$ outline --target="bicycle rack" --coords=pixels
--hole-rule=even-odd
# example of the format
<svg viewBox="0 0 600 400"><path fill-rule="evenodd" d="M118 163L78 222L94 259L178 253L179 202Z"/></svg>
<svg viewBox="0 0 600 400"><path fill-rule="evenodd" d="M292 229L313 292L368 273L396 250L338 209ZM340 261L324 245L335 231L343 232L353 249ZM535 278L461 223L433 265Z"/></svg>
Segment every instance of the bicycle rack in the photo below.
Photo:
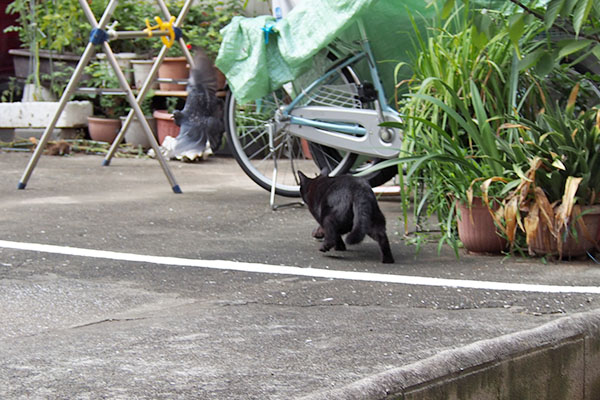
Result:
<svg viewBox="0 0 600 400"><path fill-rule="evenodd" d="M135 115L141 123L159 162L169 182L174 193L181 193L181 190L160 151L158 143L151 130L140 107L154 79L170 45L165 41L144 83L136 98L124 75L108 42L109 40L121 39L147 38L152 36L169 37L178 42L191 67L195 66L193 60L180 33L180 28L194 0L186 0L171 29L165 29L163 25L156 31L119 31L105 30L119 1L117 0L110 0L99 22L96 19L89 5L87 0L78 0L92 28L89 41L60 99L56 112L41 137L18 185L18 189L24 189L46 145L51 134L71 95L75 92L84 70L95 52L95 45L101 45L106 56L132 109L129 114L103 162L103 166L108 166L116 150ZM156 0L161 11L166 18L172 22L172 18L164 0ZM179 33L174 37L174 30Z"/></svg>

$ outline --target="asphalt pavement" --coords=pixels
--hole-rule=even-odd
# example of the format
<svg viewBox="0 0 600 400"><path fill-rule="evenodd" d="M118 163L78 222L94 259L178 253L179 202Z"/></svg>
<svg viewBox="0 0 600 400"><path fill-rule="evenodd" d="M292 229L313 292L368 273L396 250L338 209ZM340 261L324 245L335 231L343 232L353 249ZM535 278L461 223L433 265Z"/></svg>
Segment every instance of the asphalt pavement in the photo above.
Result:
<svg viewBox="0 0 600 400"><path fill-rule="evenodd" d="M600 267L591 260L543 263L540 259L475 255L461 251L459 259L446 247L438 254L436 242L425 245L419 252L402 238L401 207L397 197L380 198L380 205L388 221L388 231L396 264L380 264L377 244L369 239L345 252L320 253L311 233L316 224L304 206L271 211L268 193L253 183L231 158L213 157L201 163L168 162L183 194L173 193L156 159L117 158L104 168L101 157L92 155L42 156L24 190L16 189L31 154L0 151L0 399L174 399L292 399L337 390L397 368L435 357L440 353L535 328L557 320L595 311L599 306ZM586 293L568 287L591 287Z"/></svg>

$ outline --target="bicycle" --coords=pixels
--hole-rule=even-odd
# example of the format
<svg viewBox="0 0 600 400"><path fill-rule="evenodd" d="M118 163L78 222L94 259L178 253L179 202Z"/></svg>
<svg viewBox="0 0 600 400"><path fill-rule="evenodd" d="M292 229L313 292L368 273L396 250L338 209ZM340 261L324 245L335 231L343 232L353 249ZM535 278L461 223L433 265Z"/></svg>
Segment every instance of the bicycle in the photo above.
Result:
<svg viewBox="0 0 600 400"><path fill-rule="evenodd" d="M379 127L380 123L387 121L402 122L399 113L388 104L363 22L358 18L358 29L360 34L359 49L342 58L343 53L348 51L347 43L335 42L327 46L321 53L317 65L309 72L265 97L242 105L238 104L231 92L227 96L224 114L227 140L234 157L247 175L260 186L271 191L271 200L275 194L288 197L299 197L298 169L308 174L327 168L331 176L347 173L358 173L383 159L398 157L401 147L401 133L398 129ZM386 182L398 172L395 166L367 175L372 186L377 186ZM362 81L356 71L361 68L367 69L371 81Z"/></svg>

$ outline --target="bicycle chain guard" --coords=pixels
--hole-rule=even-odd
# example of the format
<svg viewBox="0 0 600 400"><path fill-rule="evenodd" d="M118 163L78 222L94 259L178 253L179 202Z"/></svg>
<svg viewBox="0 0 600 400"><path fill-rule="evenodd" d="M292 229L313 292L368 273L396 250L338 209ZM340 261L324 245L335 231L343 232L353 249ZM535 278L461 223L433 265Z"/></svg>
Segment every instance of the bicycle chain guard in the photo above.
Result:
<svg viewBox="0 0 600 400"><path fill-rule="evenodd" d="M367 133L362 136L356 136L347 133L337 132L332 129L327 129L311 126L307 124L295 124L292 117L288 129L292 134L323 145L355 153L381 158L390 158L397 157L400 151L402 142L402 135L400 130L380 127L380 111L368 109L354 109L339 107L305 106L291 110L290 116L321 122L325 124L330 123L332 127L339 123L344 124L363 127ZM398 114L388 111L383 111L384 121L403 122Z"/></svg>

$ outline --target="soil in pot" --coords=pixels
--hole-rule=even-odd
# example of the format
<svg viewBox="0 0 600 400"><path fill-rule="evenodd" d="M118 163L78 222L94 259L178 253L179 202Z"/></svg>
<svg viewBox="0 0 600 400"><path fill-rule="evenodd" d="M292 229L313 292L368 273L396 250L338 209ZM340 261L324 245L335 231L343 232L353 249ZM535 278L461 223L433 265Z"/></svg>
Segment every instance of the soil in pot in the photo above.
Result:
<svg viewBox="0 0 600 400"><path fill-rule="evenodd" d="M469 251L475 253L485 253L496 254L501 252L507 248L507 240L500 235L487 206L483 202L481 198L474 198L470 210L468 205L457 201L457 208L459 212L457 216L457 224L459 237L465 248Z"/></svg>

